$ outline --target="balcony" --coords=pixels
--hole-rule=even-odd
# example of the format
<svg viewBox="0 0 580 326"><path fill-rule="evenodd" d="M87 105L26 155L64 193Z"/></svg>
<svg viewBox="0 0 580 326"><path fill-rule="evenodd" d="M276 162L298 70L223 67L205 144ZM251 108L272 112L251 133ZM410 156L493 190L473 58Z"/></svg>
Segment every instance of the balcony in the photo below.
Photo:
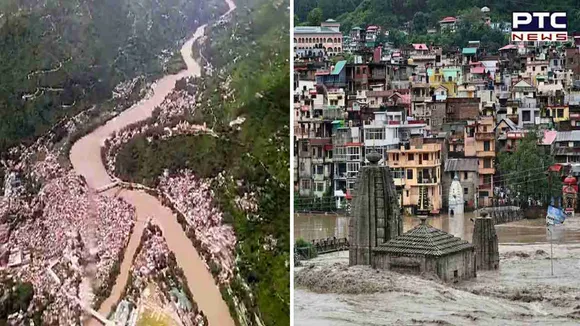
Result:
<svg viewBox="0 0 580 326"><path fill-rule="evenodd" d="M495 168L479 168L479 174L484 174L488 175L492 174L491 175L495 174Z"/></svg>
<svg viewBox="0 0 580 326"><path fill-rule="evenodd" d="M491 151L476 151L476 156L479 157L495 157L495 151L489 150Z"/></svg>
<svg viewBox="0 0 580 326"><path fill-rule="evenodd" d="M419 179L417 183L419 185L438 185L438 182L436 178L422 178L424 179Z"/></svg>
<svg viewBox="0 0 580 326"><path fill-rule="evenodd" d="M494 140L495 138L495 133L491 132L476 132L475 135L475 139L478 140Z"/></svg>

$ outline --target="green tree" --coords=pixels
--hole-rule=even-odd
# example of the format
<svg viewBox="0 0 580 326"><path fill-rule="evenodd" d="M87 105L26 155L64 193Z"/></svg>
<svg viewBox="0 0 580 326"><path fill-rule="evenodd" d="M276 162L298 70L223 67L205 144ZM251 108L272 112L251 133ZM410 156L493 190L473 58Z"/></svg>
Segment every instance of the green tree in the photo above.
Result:
<svg viewBox="0 0 580 326"><path fill-rule="evenodd" d="M421 34L425 34L427 30L428 27L429 15L419 11L414 14L412 22L413 24L413 29L414 33Z"/></svg>
<svg viewBox="0 0 580 326"><path fill-rule="evenodd" d="M395 47L399 47L407 43L407 38L406 34L399 30L394 29L389 31L389 35L387 39L389 42L393 43L394 48Z"/></svg>
<svg viewBox="0 0 580 326"><path fill-rule="evenodd" d="M514 153L502 152L498 155L500 176L500 183L510 190L512 198L518 198L525 207L528 199L545 201L553 196L560 196L561 184L557 177L552 176L549 183L548 167L554 164L554 159L542 148L538 145L540 140L539 133L537 130L531 130L526 135L516 146L516 149Z"/></svg>
<svg viewBox="0 0 580 326"><path fill-rule="evenodd" d="M310 26L317 26L321 24L323 20L323 14L322 9L318 8L315 8L309 12L307 19Z"/></svg>

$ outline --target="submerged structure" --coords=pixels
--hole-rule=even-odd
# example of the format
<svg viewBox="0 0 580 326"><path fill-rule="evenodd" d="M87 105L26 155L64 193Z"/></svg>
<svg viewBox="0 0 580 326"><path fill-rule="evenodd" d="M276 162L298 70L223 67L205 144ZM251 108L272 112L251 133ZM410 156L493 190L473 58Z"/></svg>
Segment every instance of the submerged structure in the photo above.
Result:
<svg viewBox="0 0 580 326"><path fill-rule="evenodd" d="M398 196L388 167L377 165L382 156L376 152L371 152L366 157L371 165L361 168L357 185L357 190L353 205L353 213L349 221L349 265L372 265L371 259L373 249L382 244L401 234L403 230L403 225L398 200Z"/></svg>
<svg viewBox="0 0 580 326"><path fill-rule="evenodd" d="M419 225L404 234L389 241L373 250L373 267L382 269L411 274L435 274L443 281L448 282L471 278L476 276L476 258L473 244L433 227L426 223L426 216L424 216Z"/></svg>
<svg viewBox="0 0 580 326"><path fill-rule="evenodd" d="M499 268L499 257L498 238L494 226L494 222L491 217L487 217L487 213L483 213L482 216L475 219L474 229L472 242L475 247L477 259L476 266L477 270L493 270Z"/></svg>
<svg viewBox="0 0 580 326"><path fill-rule="evenodd" d="M417 212L422 222L409 231L373 249L372 266L376 268L417 275L424 274L436 275L445 282L457 281L471 278L476 276L476 262L475 247L468 242L436 228L426 223L427 215L429 211L428 197L426 195L420 197L420 206Z"/></svg>

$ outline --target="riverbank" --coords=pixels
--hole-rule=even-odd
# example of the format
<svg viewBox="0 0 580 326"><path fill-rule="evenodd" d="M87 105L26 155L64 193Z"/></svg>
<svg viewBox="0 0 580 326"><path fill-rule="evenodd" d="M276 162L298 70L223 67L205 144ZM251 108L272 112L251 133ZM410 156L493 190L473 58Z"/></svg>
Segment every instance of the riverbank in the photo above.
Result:
<svg viewBox="0 0 580 326"><path fill-rule="evenodd" d="M114 189L106 194L114 196L119 195L136 208L138 220L143 221L152 216L154 223L159 225L166 239L170 250L174 252L179 266L183 268L186 279L195 300L208 319L210 324L217 325L233 325L233 321L217 287L210 273L184 233L171 210L163 206L156 198L141 191L122 190L118 195ZM185 77L200 74L200 67L195 61L191 60L191 44L204 33L205 25L201 25L195 32L192 38L183 45L181 52L187 65L187 69L175 75L166 76L156 82L152 96L116 116L75 143L70 151L70 157L74 170L84 177L90 187L96 189L106 185L112 182L101 158L101 147L108 136L119 131L126 126L148 118L156 107L160 105L168 94L174 89L176 81ZM113 306L119 299L127 280L131 262L137 248L143 229L143 225L137 225L132 234L121 265L121 270L110 295L101 306L99 313L108 314ZM235 9L235 3L227 1L230 8L228 13Z"/></svg>
<svg viewBox="0 0 580 326"><path fill-rule="evenodd" d="M304 267L296 268L295 285L295 322L301 325L382 325L386 323L396 325L462 325L476 323L480 325L545 325L549 324L568 325L577 325L580 319L580 308L579 303L580 283L577 279L580 257L580 244L554 244L554 277L550 273L550 244L517 245L500 245L500 269L496 271L479 271L477 278L451 286L439 281L385 271L378 271L366 266L348 267L348 252L324 255L306 262Z"/></svg>

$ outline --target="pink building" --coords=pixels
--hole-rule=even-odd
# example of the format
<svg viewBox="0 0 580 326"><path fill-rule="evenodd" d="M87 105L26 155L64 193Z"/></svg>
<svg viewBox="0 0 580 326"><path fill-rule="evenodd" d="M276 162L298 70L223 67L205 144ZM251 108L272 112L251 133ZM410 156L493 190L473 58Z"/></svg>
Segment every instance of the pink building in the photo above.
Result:
<svg viewBox="0 0 580 326"><path fill-rule="evenodd" d="M321 24L321 26L298 26L294 28L294 51L298 56L305 55L311 55L311 53L319 49L323 49L326 53L326 55L332 56L343 52L343 36L340 30L340 23L330 19Z"/></svg>

